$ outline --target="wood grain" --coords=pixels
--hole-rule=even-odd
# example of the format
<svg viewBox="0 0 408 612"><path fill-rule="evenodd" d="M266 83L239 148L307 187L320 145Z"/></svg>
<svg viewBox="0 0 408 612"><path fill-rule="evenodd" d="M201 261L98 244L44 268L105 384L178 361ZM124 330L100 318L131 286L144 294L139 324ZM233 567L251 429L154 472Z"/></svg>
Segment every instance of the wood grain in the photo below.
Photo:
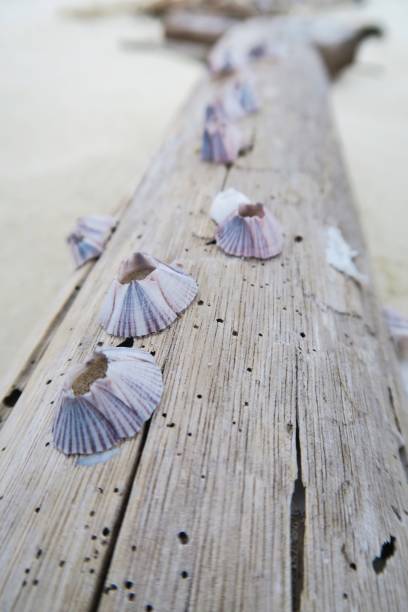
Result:
<svg viewBox="0 0 408 612"><path fill-rule="evenodd" d="M325 264L324 228L329 224L338 224L351 243L365 251L327 107L327 86L314 54L305 51L274 67L268 66L256 72L264 103L262 114L255 119L255 145L252 153L238 161L229 172L225 183L271 205L287 230L283 257L263 264L226 258L212 245L211 256L189 242L189 256L195 256L203 303L201 313L187 312L174 345L166 348L164 415L155 416L146 442L106 582L101 609L203 610L328 610L359 609L404 610L407 592L402 572L408 550L406 528L402 523L407 501L404 470L398 456L399 438L382 370L388 347L371 289L364 290ZM384 575L377 575L372 564L391 535L398 540L397 553L387 563ZM291 505L296 478L301 475L306 507ZM192 216L201 236L211 235L207 221L199 222L200 204L196 204ZM369 273L366 256L358 259L360 268ZM296 544L304 519L304 543ZM145 200L157 188L146 184ZM291 566L296 568L296 582L291 581ZM188 535L188 541L180 541L180 532ZM136 550L129 550L129 541L135 542Z"/></svg>
<svg viewBox="0 0 408 612"><path fill-rule="evenodd" d="M408 558L407 532L408 496L402 460L402 437L408 430L390 347L378 310L372 285L365 290L327 265L325 258L325 226L338 225L346 239L363 253L357 264L367 274L370 270L328 109L328 83L314 50L294 45L289 55L278 62L261 62L254 69L263 111L246 122L255 135L253 150L228 170L200 162L199 149L204 105L218 84L205 82L193 95L135 195L104 255L95 265L46 350L0 434L0 565L0 610L148 610L163 611L314 610L404 610L408 588L403 574ZM153 351L164 372L164 398L144 434L122 445L120 453L109 462L92 468L81 467L52 449L50 431L55 397L69 363L84 360L98 342L117 345L121 339L109 339L97 324L101 301L121 260L135 249L144 249L165 260L178 260L199 280L199 298L171 328L136 344ZM283 256L266 262L246 261L226 256L210 243L214 230L207 213L213 196L224 185L233 186L270 206L286 230ZM392 535L395 549L378 574L372 564Z"/></svg>

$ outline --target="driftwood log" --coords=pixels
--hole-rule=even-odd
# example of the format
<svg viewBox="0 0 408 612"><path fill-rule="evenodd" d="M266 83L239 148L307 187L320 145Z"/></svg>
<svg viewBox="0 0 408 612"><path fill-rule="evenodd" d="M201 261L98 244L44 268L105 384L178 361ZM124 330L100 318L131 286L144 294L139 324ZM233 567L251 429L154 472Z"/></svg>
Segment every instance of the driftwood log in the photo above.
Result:
<svg viewBox="0 0 408 612"><path fill-rule="evenodd" d="M405 611L408 598L407 474L404 465L408 421L393 353L374 294L370 268L328 106L328 80L317 53L310 45L291 42L287 53L275 61L263 60L251 65L263 108L246 122L254 135L254 148L229 168L202 163L199 154L204 107L221 84L205 80L195 91L139 187L107 249L69 301L48 342L45 335L38 342L42 350L0 432L0 609L24 611L152 610L161 612L383 610ZM200 288L197 300L169 330L134 343L154 352L164 374L165 392L160 406L140 436L124 443L110 462L83 468L53 449L51 433L54 401L70 363L84 360L98 343L116 345L124 339L107 337L97 323L101 302L122 259L140 248L164 260L179 260L198 280ZM212 242L214 228L207 215L214 194L229 185L270 206L286 229L283 255L263 263L226 257ZM325 252L325 228L331 224L340 228L347 241L361 253L357 266L371 278L364 289L328 265Z"/></svg>
<svg viewBox="0 0 408 612"><path fill-rule="evenodd" d="M259 44L260 40L270 44L274 42L274 38L288 37L288 28L297 39L301 39L315 46L322 55L331 76L335 76L344 68L353 63L359 47L363 41L370 37L383 35L381 29L377 24L358 21L346 23L335 15L328 16L296 17L253 18L247 21L244 27L249 34L245 38L246 44ZM236 46L242 47L242 25L232 18L207 12L188 11L184 8L167 13L163 20L163 26L166 39L212 45L228 32L228 39L224 38L221 45L224 49L227 43L229 48Z"/></svg>
<svg viewBox="0 0 408 612"><path fill-rule="evenodd" d="M174 9L194 11L211 11L218 14L243 19L258 15L277 14L286 14L301 9L308 11L331 8L342 3L344 4L344 0L141 0L137 4L139 10L155 15L162 15Z"/></svg>

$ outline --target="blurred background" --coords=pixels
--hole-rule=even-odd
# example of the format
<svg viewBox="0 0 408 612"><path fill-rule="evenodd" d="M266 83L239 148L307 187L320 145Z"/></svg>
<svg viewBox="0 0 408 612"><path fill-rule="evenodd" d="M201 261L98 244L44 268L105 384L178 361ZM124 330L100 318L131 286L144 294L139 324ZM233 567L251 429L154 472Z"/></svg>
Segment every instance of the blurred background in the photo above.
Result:
<svg viewBox="0 0 408 612"><path fill-rule="evenodd" d="M0 6L0 133L1 137L0 184L0 256L2 280L0 302L3 324L0 328L0 378L16 353L75 269L65 239L79 215L112 213L119 203L130 197L177 110L205 70L203 62L164 43L161 20L139 11L137 3L94 0L4 0ZM333 107L351 179L375 269L381 303L391 305L408 315L408 280L405 270L408 259L407 221L408 177L407 162L408 130L408 2L404 0L368 0L364 3L348 2L335 8L342 18L364 17L383 26L387 36L364 41L354 65L343 72L332 88Z"/></svg>

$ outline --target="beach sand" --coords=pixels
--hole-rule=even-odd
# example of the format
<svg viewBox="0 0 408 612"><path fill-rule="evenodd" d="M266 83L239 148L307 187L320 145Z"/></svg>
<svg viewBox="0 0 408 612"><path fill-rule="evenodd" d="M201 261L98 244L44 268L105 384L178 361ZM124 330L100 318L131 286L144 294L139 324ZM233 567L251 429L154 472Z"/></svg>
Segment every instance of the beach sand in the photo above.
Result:
<svg viewBox="0 0 408 612"><path fill-rule="evenodd" d="M16 3L10 1L1 4L0 61L1 82L0 251L2 278L0 301L3 324L0 329L0 376L4 372L38 320L46 314L49 305L74 268L64 239L79 215L111 212L118 203L131 195L152 155L160 144L172 118L194 84L204 72L204 68L192 59L164 50L131 50L123 43L130 40L160 42L160 25L153 19L120 14L92 19L73 19L62 10L82 4L60 0L22 0ZM408 45L403 39L408 10L403 1L375 1L358 10L359 14L376 14L389 26L389 36L386 40L366 43L356 66L345 73L333 89L333 104L365 231L375 266L376 278L382 301L397 306L408 314L408 281L404 273L408 247L405 235L407 216L405 206L408 189L404 142L407 138L408 85L407 81Z"/></svg>

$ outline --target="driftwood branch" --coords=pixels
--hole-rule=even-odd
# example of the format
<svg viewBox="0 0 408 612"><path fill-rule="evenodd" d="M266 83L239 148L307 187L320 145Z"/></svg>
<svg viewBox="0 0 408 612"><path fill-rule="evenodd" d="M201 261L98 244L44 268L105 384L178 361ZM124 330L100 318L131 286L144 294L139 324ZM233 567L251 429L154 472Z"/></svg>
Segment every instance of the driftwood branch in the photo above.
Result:
<svg viewBox="0 0 408 612"><path fill-rule="evenodd" d="M253 149L229 168L202 163L199 153L204 108L221 83L205 80L193 94L136 193L104 255L91 270L52 337L0 433L0 564L0 608L6 610L136 610L212 612L216 610L405 610L408 593L406 577L408 498L404 462L408 420L396 373L395 358L378 309L365 247L340 155L328 106L328 81L314 48L287 38L287 54L251 65L263 109L247 121L255 136ZM111 461L87 469L52 449L53 403L69 364L84 360L98 343L117 345L122 339L106 337L98 323L99 307L122 258L142 248L167 261L178 260L198 279L200 288L197 302L168 330L134 344L153 352L164 373L165 392L160 406L142 435L124 443ZM286 230L283 256L262 263L227 257L207 240L215 230L207 214L214 194L229 185L270 206ZM330 267L326 259L326 227L339 227L348 243L361 253L357 267L371 279L365 287Z"/></svg>
<svg viewBox="0 0 408 612"><path fill-rule="evenodd" d="M272 18L259 17L247 20L244 25L238 24L228 28L219 43L214 46L209 55L210 64L227 49L232 62L240 63L240 59L255 47L267 47L278 55L284 54L288 44L302 41L306 45L313 45L319 52L331 77L335 77L342 69L353 63L356 54L361 43L368 38L382 36L382 30L378 25L366 23L345 23L333 17L307 17L283 16Z"/></svg>

